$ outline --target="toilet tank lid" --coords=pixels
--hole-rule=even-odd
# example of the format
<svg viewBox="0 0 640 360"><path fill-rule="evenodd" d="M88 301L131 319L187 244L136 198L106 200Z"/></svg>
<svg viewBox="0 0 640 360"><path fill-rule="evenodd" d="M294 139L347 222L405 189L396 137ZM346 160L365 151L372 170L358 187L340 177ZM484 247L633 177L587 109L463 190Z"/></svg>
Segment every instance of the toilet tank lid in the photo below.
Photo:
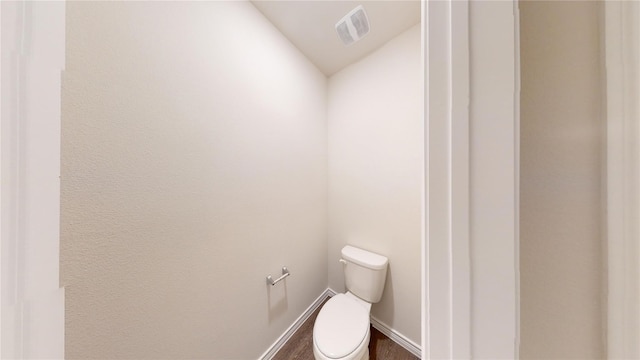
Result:
<svg viewBox="0 0 640 360"><path fill-rule="evenodd" d="M362 249L347 245L342 250L342 257L346 260L357 264L361 266L376 270L385 269L388 263L388 258L384 256L367 251Z"/></svg>

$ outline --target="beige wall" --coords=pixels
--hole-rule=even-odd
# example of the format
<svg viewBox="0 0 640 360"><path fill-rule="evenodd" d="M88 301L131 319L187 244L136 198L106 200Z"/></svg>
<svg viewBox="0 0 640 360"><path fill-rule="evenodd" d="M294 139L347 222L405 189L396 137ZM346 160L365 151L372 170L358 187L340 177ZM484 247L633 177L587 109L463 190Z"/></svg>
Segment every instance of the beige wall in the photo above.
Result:
<svg viewBox="0 0 640 360"><path fill-rule="evenodd" d="M600 192L602 123L599 38L599 15L601 4L592 1L566 2L522 1L520 5L521 21L521 58L522 78L521 107L521 195L520 199L521 323L521 359L600 358L604 357L601 292L603 288L600 217L601 209Z"/></svg>
<svg viewBox="0 0 640 360"><path fill-rule="evenodd" d="M66 288L66 357L87 359L162 358L256 359L327 287L326 198L327 181L326 78L308 61L248 2L67 2L67 64L63 79L62 164L61 284ZM282 265L287 265L292 274L285 283L270 289L265 285L265 275L278 275Z"/></svg>
<svg viewBox="0 0 640 360"><path fill-rule="evenodd" d="M416 343L420 344L420 300L421 292L420 263L421 235L422 134L420 62L420 26L416 25L364 59L329 78L328 107L329 154L329 286L339 292L344 291L343 270L338 261L342 246L348 243L389 257L390 265L382 301L372 307L372 315Z"/></svg>

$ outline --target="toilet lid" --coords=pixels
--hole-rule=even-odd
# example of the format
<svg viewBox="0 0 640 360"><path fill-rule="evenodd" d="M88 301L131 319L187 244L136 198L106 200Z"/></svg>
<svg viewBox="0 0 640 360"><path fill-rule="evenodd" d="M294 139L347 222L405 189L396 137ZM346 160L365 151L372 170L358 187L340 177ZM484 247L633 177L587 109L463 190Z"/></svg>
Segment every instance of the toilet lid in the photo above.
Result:
<svg viewBox="0 0 640 360"><path fill-rule="evenodd" d="M366 336L369 328L369 314L367 310L355 300L350 298L343 294L338 294L329 300L322 308L316 319L313 332L314 340L318 349L326 356L330 358L341 358L346 356L353 352L362 342Z"/></svg>

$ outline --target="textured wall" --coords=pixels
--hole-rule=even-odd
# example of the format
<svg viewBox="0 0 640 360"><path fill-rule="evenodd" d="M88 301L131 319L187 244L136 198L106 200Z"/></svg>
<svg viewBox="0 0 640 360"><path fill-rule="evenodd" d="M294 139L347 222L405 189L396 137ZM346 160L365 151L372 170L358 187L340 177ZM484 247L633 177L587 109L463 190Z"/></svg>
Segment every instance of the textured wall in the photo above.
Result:
<svg viewBox="0 0 640 360"><path fill-rule="evenodd" d="M61 282L66 288L66 356L70 359L179 358L256 359L327 286L326 199L327 175L326 80L249 2L67 2L67 67L63 77ZM283 264L293 272L283 285L267 289L265 275L278 275Z"/></svg>
<svg viewBox="0 0 640 360"><path fill-rule="evenodd" d="M602 156L601 77L599 39L600 35L599 22L600 3L591 1L555 2L524 1L520 3L521 23L521 58L522 80L521 105L521 206L520 230L521 288L521 359L592 359L604 357L601 296L603 287L601 228L601 188Z"/></svg>
<svg viewBox="0 0 640 360"><path fill-rule="evenodd" d="M420 58L420 26L416 25L367 57L332 76L329 80L329 106L328 110L329 144L329 287L340 292L344 291L343 270L338 261L342 247L348 243L389 257L390 267L382 300L372 308L372 315L418 344L420 343L420 301L421 293L420 272L421 226L422 136Z"/></svg>

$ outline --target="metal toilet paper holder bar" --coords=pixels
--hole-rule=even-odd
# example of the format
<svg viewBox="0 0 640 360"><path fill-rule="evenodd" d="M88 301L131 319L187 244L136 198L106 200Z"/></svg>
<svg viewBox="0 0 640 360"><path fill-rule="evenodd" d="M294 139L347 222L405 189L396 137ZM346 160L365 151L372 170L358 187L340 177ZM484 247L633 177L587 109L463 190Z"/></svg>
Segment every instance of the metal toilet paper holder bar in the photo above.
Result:
<svg viewBox="0 0 640 360"><path fill-rule="evenodd" d="M282 268L282 276L281 276L275 280L274 281L271 275L267 276L266 280L267 284L273 286L277 284L279 282L283 280L290 275L290 273L286 266Z"/></svg>

